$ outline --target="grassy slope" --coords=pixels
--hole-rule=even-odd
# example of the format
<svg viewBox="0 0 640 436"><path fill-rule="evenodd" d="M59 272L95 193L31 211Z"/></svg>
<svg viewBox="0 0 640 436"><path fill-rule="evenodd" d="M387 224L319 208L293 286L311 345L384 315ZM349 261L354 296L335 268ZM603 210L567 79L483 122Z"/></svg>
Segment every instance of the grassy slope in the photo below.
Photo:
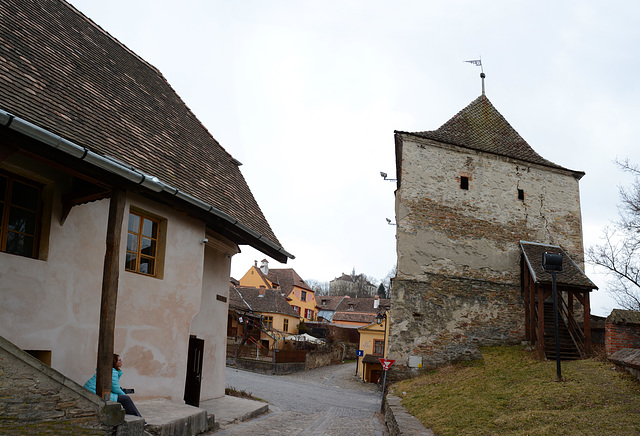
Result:
<svg viewBox="0 0 640 436"><path fill-rule="evenodd" d="M403 399L403 405L426 426L440 436L493 434L510 435L617 435L640 434L640 386L634 377L619 371L612 370L612 364L599 360L585 360L562 363L563 382L557 382L555 361L539 361L528 351L521 347L495 347L482 349L484 360L444 367L420 377L396 384L393 388L394 393Z"/></svg>

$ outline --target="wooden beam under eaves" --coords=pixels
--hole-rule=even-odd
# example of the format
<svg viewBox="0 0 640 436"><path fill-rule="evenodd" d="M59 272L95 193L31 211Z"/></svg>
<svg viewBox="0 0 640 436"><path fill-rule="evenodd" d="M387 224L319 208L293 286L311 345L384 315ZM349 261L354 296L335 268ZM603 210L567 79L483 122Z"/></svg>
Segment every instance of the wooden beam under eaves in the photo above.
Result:
<svg viewBox="0 0 640 436"><path fill-rule="evenodd" d="M5 144L0 144L0 162L2 162L9 158L10 156L14 154L18 151L16 148L9 146Z"/></svg>
<svg viewBox="0 0 640 436"><path fill-rule="evenodd" d="M71 210L74 206L82 204L107 198L109 198L111 194L111 190L102 186L83 183L82 186L78 186L78 183L74 183L70 193L62 196L62 210L60 220L60 224L63 225Z"/></svg>

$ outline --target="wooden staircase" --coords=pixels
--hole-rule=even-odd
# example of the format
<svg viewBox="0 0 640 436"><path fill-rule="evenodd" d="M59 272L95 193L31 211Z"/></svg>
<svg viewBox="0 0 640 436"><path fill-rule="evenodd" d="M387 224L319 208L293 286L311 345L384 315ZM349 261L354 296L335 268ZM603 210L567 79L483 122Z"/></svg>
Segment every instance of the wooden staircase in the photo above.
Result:
<svg viewBox="0 0 640 436"><path fill-rule="evenodd" d="M553 302L544 301L544 351L546 359L551 360L556 360L555 333L554 310ZM570 333L562 317L559 317L559 333L560 355L560 360L574 360L581 359L581 354Z"/></svg>

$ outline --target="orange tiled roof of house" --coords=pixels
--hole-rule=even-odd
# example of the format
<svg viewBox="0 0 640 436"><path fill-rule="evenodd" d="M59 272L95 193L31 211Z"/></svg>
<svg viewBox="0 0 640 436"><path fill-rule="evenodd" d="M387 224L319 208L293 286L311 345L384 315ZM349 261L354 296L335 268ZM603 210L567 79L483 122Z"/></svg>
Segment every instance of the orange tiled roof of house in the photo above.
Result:
<svg viewBox="0 0 640 436"><path fill-rule="evenodd" d="M287 295L292 291L295 286L308 291L313 292L313 291L296 272L295 270L290 268L278 269L272 269L270 268L266 277L272 282L278 284L282 292Z"/></svg>

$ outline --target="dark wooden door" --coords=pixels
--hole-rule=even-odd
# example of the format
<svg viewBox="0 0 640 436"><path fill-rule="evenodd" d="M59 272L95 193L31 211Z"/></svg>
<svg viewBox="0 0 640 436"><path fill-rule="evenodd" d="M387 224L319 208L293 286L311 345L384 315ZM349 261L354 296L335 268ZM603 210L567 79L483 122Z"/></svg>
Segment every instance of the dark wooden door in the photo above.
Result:
<svg viewBox="0 0 640 436"><path fill-rule="evenodd" d="M202 369L204 345L204 340L191 335L189 341L187 368L184 398L185 403L197 407L199 406L200 395L202 374Z"/></svg>

